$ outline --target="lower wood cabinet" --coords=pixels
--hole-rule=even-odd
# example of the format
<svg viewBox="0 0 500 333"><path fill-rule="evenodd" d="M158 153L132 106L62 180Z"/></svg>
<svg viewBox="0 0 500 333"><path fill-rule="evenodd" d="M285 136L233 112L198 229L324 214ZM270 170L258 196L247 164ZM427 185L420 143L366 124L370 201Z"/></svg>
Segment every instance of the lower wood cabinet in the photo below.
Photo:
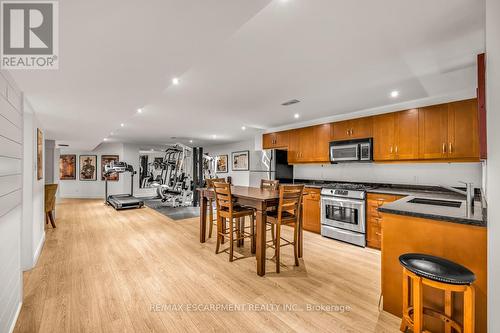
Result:
<svg viewBox="0 0 500 333"><path fill-rule="evenodd" d="M302 209L303 217L303 229L311 232L320 233L321 228L320 219L320 189L316 188L308 188L306 187L303 198L303 211Z"/></svg>
<svg viewBox="0 0 500 333"><path fill-rule="evenodd" d="M366 230L367 246L373 248L377 249L381 249L382 237L382 214L378 210L379 207L386 203L395 201L403 197L403 196L394 195L388 194L368 193L367 200L367 219Z"/></svg>

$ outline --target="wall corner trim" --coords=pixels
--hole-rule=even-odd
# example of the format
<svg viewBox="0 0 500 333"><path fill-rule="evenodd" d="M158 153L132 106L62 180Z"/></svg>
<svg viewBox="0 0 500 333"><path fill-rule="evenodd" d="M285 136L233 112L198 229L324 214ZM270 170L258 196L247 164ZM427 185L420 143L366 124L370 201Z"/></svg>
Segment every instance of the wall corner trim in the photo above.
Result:
<svg viewBox="0 0 500 333"><path fill-rule="evenodd" d="M18 303L18 306L15 313L9 328L8 332L11 333L14 331L17 321L18 318L22 307L23 302L22 301Z"/></svg>

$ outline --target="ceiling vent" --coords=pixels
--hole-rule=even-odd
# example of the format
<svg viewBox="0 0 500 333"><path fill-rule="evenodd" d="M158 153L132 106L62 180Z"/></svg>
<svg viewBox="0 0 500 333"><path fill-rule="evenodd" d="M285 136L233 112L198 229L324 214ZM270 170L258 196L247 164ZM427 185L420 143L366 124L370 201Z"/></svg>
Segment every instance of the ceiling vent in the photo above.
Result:
<svg viewBox="0 0 500 333"><path fill-rule="evenodd" d="M58 144L59 147L69 147L69 145L67 144Z"/></svg>
<svg viewBox="0 0 500 333"><path fill-rule="evenodd" d="M281 104L283 106L287 106L295 104L300 102L300 101L296 99L292 99L292 100L287 101Z"/></svg>

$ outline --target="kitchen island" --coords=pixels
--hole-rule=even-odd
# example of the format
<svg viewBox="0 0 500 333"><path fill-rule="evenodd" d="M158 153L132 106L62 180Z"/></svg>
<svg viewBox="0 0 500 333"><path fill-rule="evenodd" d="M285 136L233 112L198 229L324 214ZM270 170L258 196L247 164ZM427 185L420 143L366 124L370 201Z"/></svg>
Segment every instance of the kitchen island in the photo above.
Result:
<svg viewBox="0 0 500 333"><path fill-rule="evenodd" d="M465 266L474 272L477 278L474 284L476 291L475 303L476 307L476 332L486 332L487 300L487 233L486 224L483 220L480 204L472 216L465 214L465 201L460 208L441 207L408 203L415 196L409 196L378 208L382 217L382 265L381 263L383 306L384 310L401 317L402 311L402 268L398 259L401 254L408 253L423 253L442 257ZM428 287L424 287L424 305L443 310L444 300L443 293ZM453 316L458 322L462 322L463 296L455 294L453 304ZM426 316L424 320L426 329L436 332L444 332L442 322Z"/></svg>

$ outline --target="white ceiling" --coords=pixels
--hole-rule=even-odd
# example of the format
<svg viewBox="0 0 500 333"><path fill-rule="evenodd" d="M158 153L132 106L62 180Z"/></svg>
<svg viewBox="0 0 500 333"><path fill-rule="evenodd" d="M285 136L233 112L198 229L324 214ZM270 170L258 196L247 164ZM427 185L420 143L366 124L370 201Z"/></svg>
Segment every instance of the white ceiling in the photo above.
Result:
<svg viewBox="0 0 500 333"><path fill-rule="evenodd" d="M484 50L484 1L473 0L421 1L383 0L378 1L302 0L151 0L144 2L117 0L108 1L87 0L60 2L60 69L56 71L16 71L12 74L30 101L47 131L48 137L87 149L93 148L106 136L115 141L149 144L193 140L195 144L236 141L251 137L260 130L297 122L292 114L300 113L300 122L398 103L475 90L475 55ZM280 103L295 98L302 101L298 104L284 108ZM390 99L389 92L395 89L401 91L398 100ZM170 84L173 77L180 77L180 85ZM135 113L138 107L143 107L143 114Z"/></svg>

